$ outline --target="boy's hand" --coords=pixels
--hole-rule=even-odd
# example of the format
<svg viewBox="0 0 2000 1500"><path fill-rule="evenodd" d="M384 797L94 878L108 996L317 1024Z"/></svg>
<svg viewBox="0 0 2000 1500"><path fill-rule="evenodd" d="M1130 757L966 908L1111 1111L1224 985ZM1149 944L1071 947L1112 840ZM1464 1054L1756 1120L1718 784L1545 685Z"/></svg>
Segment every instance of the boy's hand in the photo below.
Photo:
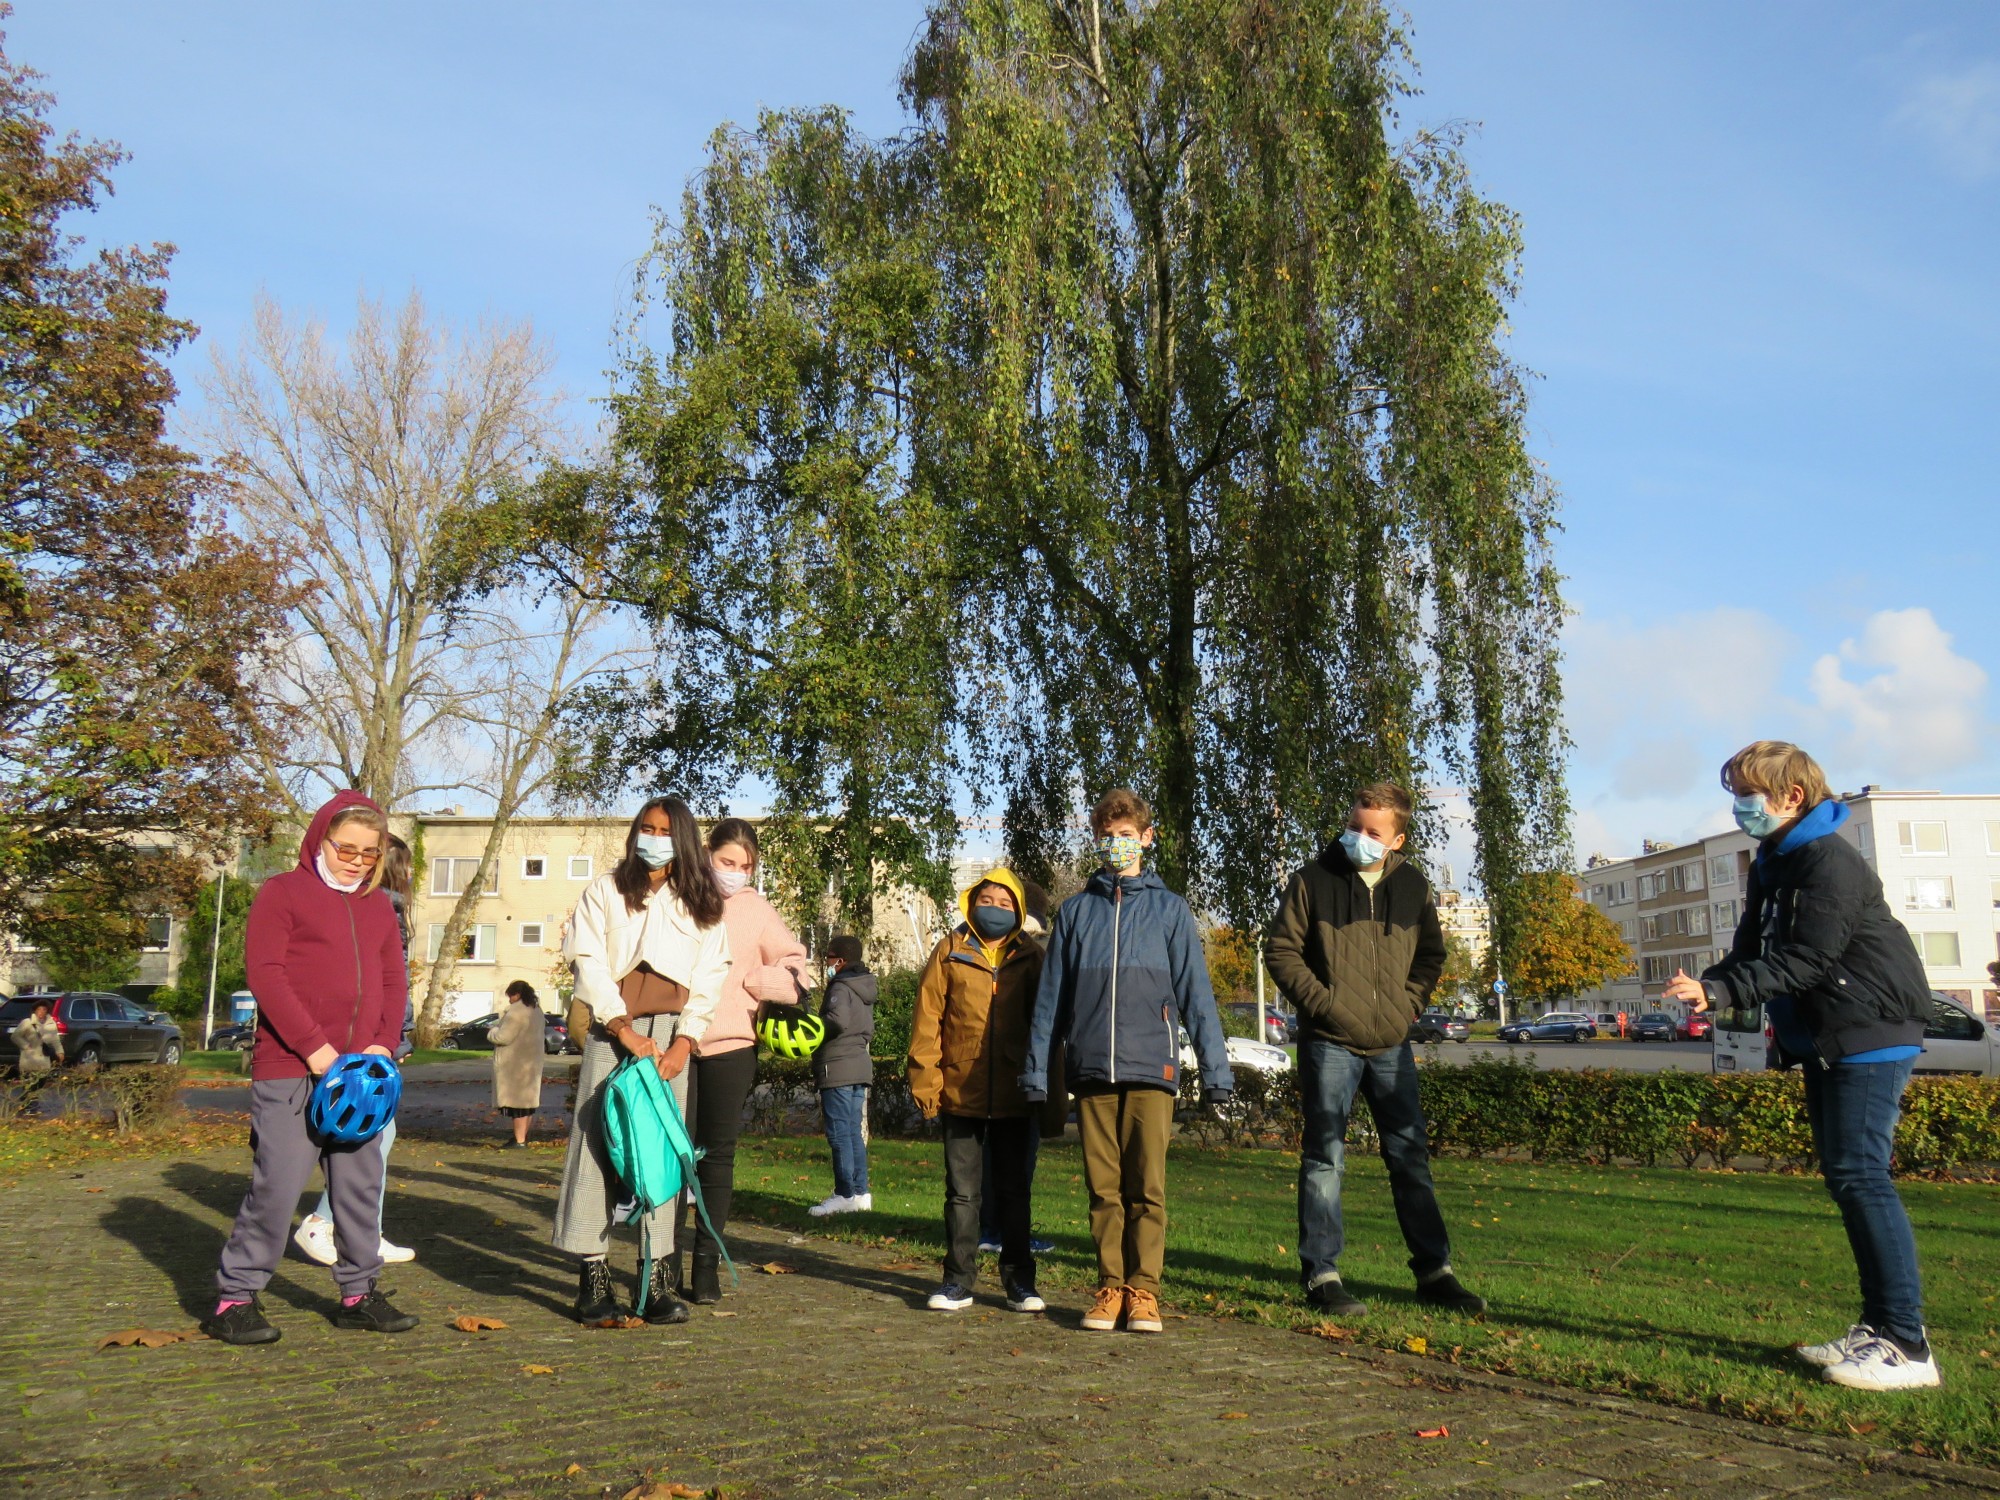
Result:
<svg viewBox="0 0 2000 1500"><path fill-rule="evenodd" d="M1677 969L1673 978L1664 988L1662 998L1691 1004L1697 1013L1708 1010L1707 994L1702 982L1689 976L1685 971Z"/></svg>
<svg viewBox="0 0 2000 1500"><path fill-rule="evenodd" d="M324 1044L307 1057L306 1062L311 1073L316 1076L322 1075L337 1061L339 1054L330 1044Z"/></svg>

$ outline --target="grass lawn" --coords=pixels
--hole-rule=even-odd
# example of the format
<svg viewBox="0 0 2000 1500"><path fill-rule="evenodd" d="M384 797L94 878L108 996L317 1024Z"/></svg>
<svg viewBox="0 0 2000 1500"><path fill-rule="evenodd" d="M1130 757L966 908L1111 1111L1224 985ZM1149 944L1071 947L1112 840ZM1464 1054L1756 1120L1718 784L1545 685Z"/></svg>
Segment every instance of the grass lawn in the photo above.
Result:
<svg viewBox="0 0 2000 1500"><path fill-rule="evenodd" d="M1788 1356L1790 1344L1838 1335L1858 1313L1853 1267L1838 1217L1817 1178L1650 1169L1601 1169L1442 1159L1433 1165L1460 1276L1493 1305L1480 1321L1425 1310L1415 1303L1380 1159L1349 1156L1343 1276L1372 1309L1335 1335L1478 1368L1840 1434L1970 1462L2000 1463L2000 1186L1903 1182L1926 1271L1927 1312L1945 1380L1941 1391L1885 1396L1849 1392L1822 1382ZM1313 1328L1297 1287L1294 1155L1268 1150L1211 1151L1176 1145L1168 1168L1170 1227L1164 1300L1183 1311L1243 1317L1279 1326ZM823 1140L745 1136L738 1153L737 1212L800 1232L893 1243L927 1256L941 1251L942 1150L935 1141L877 1140L870 1146L874 1213L824 1222L804 1212L830 1190L830 1164ZM1044 1145L1036 1182L1036 1229L1058 1245L1042 1266L1048 1283L1087 1286L1096 1280L1078 1152L1073 1140Z"/></svg>
<svg viewBox="0 0 2000 1500"><path fill-rule="evenodd" d="M199 1077L219 1075L231 1077L248 1077L239 1060L242 1054L233 1051L188 1051L183 1054L182 1063L192 1073ZM420 1049L413 1052L401 1065L406 1067L437 1063L483 1060L491 1056L490 1052L462 1050Z"/></svg>

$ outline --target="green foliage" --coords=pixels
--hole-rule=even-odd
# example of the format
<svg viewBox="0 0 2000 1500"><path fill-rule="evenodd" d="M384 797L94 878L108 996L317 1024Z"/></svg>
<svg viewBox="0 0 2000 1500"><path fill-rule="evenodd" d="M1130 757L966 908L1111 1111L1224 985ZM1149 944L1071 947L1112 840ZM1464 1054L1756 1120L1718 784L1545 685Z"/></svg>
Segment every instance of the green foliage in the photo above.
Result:
<svg viewBox="0 0 2000 1500"><path fill-rule="evenodd" d="M875 1031L871 1046L872 1055L878 1059L891 1062L900 1068L907 1055L915 1005L921 979L921 970L912 968L888 970L878 976L878 996L875 1008Z"/></svg>
<svg viewBox="0 0 2000 1500"><path fill-rule="evenodd" d="M1569 998L1633 972L1632 951L1611 919L1581 897L1581 883L1573 876L1558 872L1539 872L1524 876L1517 886L1514 944L1508 956L1507 973L1514 990L1522 999L1553 1001Z"/></svg>
<svg viewBox="0 0 2000 1500"><path fill-rule="evenodd" d="M200 1018L209 996L210 956L215 949L217 883L212 879L201 887L192 912L184 925L185 943L177 983L154 993L152 1004L180 1018ZM225 1021L229 994L248 987L243 944L248 912L257 888L250 881L230 878L223 901L221 939L214 983L218 1023Z"/></svg>
<svg viewBox="0 0 2000 1500"><path fill-rule="evenodd" d="M1237 928L1220 926L1211 928L1204 934L1203 945L1211 986L1218 1003L1225 1006L1232 1001L1254 998L1257 968L1261 958L1255 935ZM1248 1035L1255 1030L1254 1021L1241 1034ZM1225 1010L1224 1019L1226 1029L1232 1019Z"/></svg>
<svg viewBox="0 0 2000 1500"><path fill-rule="evenodd" d="M131 912L123 901L104 902L100 888L93 882L71 878L45 894L36 904L34 925L40 938L39 962L49 986L56 989L116 990L136 977L139 967L139 952L146 933L146 919Z"/></svg>

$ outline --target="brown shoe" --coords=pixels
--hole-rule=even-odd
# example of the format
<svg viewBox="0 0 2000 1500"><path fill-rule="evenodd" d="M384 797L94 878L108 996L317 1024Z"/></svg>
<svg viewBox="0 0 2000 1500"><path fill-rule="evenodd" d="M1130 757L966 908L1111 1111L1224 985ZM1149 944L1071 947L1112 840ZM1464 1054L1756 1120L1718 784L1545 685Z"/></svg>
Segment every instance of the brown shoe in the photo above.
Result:
<svg viewBox="0 0 2000 1500"><path fill-rule="evenodd" d="M1157 1296L1152 1292L1136 1288L1126 1288L1125 1296L1126 1328L1130 1332L1161 1333L1163 1329Z"/></svg>
<svg viewBox="0 0 2000 1500"><path fill-rule="evenodd" d="M1125 1292L1123 1288L1116 1286L1100 1286L1097 1291L1092 1306L1082 1319L1082 1328L1093 1331L1115 1331L1124 1304Z"/></svg>

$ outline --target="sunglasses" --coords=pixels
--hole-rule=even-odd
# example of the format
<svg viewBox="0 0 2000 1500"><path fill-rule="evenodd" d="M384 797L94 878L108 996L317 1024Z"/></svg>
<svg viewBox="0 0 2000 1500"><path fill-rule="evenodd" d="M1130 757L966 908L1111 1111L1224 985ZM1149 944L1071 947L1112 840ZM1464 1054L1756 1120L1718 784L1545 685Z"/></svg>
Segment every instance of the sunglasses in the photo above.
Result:
<svg viewBox="0 0 2000 1500"><path fill-rule="evenodd" d="M335 855L342 860L372 866L380 859L380 850L372 848L364 849L358 846L336 842L328 838L326 842Z"/></svg>

